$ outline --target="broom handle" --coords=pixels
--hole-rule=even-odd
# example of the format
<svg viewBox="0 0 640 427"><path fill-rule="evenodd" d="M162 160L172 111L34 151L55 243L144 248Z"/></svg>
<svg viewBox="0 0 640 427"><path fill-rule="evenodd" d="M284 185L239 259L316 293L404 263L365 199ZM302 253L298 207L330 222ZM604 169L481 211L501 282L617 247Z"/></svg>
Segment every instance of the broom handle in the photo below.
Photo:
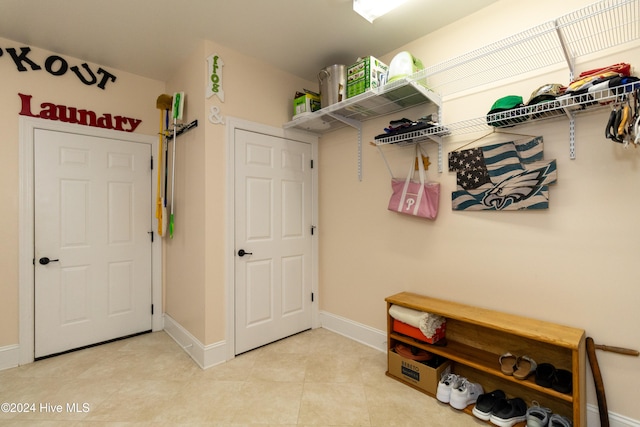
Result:
<svg viewBox="0 0 640 427"><path fill-rule="evenodd" d="M636 350L626 348L611 346L596 344L594 344L595 349L603 350L604 351L617 353L625 355L635 356L639 356L640 352Z"/></svg>
<svg viewBox="0 0 640 427"><path fill-rule="evenodd" d="M164 208L168 207L167 206L168 186L168 165L169 167L168 160L168 149L169 139L166 134L169 128L169 110L165 110L165 126L164 130L165 134L164 143L165 154L164 185Z"/></svg>
<svg viewBox="0 0 640 427"><path fill-rule="evenodd" d="M176 167L175 163L176 159L176 144L177 140L176 136L177 120L174 114L174 134L172 152L172 166L171 189L171 206L169 222L169 232L170 238L173 238L175 224L174 223L174 217L175 195L175 173Z"/></svg>
<svg viewBox="0 0 640 427"><path fill-rule="evenodd" d="M609 427L608 408L602 375L597 358L595 349L596 349L595 343L591 337L586 337L586 350L590 366L592 371L597 398L600 422L601 427Z"/></svg>
<svg viewBox="0 0 640 427"><path fill-rule="evenodd" d="M174 130L174 134L172 150L172 160L173 158L172 166L171 189L172 200L171 203L171 214L174 215L174 203L175 197L174 193L175 185L175 167L176 145L176 141L177 143L176 134L177 122L174 116L174 124L173 122Z"/></svg>
<svg viewBox="0 0 640 427"><path fill-rule="evenodd" d="M158 220L158 233L161 237L163 235L162 218L162 211L161 188L162 159L163 143L162 127L163 117L163 112L164 111L160 110L160 132L159 137L158 160L157 189L156 212L156 217Z"/></svg>

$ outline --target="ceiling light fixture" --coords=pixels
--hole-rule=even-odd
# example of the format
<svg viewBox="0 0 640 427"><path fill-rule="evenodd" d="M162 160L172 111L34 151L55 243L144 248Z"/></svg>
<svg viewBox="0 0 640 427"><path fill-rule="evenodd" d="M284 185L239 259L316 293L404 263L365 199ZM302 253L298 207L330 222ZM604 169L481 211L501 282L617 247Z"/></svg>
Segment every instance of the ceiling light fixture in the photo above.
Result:
<svg viewBox="0 0 640 427"><path fill-rule="evenodd" d="M353 0L353 10L372 23L377 18L387 13L396 8L407 0Z"/></svg>

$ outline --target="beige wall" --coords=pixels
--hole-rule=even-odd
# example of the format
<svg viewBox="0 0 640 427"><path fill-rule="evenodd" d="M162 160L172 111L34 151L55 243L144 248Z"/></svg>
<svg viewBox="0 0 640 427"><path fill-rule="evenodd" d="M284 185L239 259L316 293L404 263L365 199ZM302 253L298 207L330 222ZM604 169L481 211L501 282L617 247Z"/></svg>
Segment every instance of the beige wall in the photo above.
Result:
<svg viewBox="0 0 640 427"><path fill-rule="evenodd" d="M200 44L185 62L181 63L177 72L167 84L167 93L172 95L178 91L185 91L185 104L182 123L188 123L198 118L198 127L179 137L176 144L175 198L168 201L175 200L175 230L173 239L165 238L165 312L177 321L195 337L204 342L205 325L203 320L205 316L205 267L206 261L204 228L205 224L204 193L205 184L204 175L206 162L204 157L206 124L203 120L202 109L203 101L202 78L204 66L201 62L203 48Z"/></svg>
<svg viewBox="0 0 640 427"><path fill-rule="evenodd" d="M544 136L546 159L557 159L558 183L550 187L550 209L538 212L452 212L451 193L455 188L455 174L447 172L446 154L483 134L464 135L445 139L445 173L437 174L435 144L428 145L432 164L428 177L441 183L441 210L435 222L397 215L386 210L390 194L390 176L377 149L368 144L392 118L417 118L431 110L419 107L364 124L363 182L357 181L356 132L348 128L323 136L319 144L320 208L320 289L322 310L385 331L385 297L400 291L409 291L583 328L596 342L640 349L640 310L636 309L640 294L637 258L640 254L639 187L640 149L625 149L603 137L609 110L576 118L576 160L569 160L568 120L548 121L513 128L512 132ZM545 0L530 2L505 1L397 50L409 50L428 66L483 46L592 3L592 0L560 2ZM568 67L562 67L531 78L446 101L443 107L444 123L484 116L498 97L519 93L526 101L533 90L547 82L569 83ZM610 411L640 420L640 409L628 385L640 381L639 359L602 352L597 353L605 380ZM630 62L640 72L640 45L636 42L633 47L578 66L578 71L619 62ZM409 148L382 147L396 175L404 175L413 152ZM591 374L588 369L588 403L596 404ZM471 146L510 140L519 136L486 138ZM390 62L395 51L380 59Z"/></svg>

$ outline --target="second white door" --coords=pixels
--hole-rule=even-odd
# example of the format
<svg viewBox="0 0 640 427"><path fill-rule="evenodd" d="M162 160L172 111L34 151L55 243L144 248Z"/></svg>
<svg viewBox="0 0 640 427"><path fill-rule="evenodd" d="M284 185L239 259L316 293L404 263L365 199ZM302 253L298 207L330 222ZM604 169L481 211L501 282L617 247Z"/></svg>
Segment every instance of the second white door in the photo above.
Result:
<svg viewBox="0 0 640 427"><path fill-rule="evenodd" d="M238 129L235 133L235 244L236 257L235 268L235 354L241 353L310 328L312 324L312 205L311 144Z"/></svg>

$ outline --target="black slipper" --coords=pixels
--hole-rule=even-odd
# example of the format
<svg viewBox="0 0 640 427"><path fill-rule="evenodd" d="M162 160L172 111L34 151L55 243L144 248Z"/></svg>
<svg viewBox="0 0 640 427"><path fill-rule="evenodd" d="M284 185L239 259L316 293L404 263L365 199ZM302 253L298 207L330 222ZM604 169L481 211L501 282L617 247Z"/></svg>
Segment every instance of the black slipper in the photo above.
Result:
<svg viewBox="0 0 640 427"><path fill-rule="evenodd" d="M555 375L555 377L552 384L552 388L557 391L563 393L571 393L572 389L572 374L570 371L562 369L557 369Z"/></svg>
<svg viewBox="0 0 640 427"><path fill-rule="evenodd" d="M535 376L535 383L543 387L552 388L553 382L556 372L556 370L554 366L548 363L542 363L537 366Z"/></svg>

